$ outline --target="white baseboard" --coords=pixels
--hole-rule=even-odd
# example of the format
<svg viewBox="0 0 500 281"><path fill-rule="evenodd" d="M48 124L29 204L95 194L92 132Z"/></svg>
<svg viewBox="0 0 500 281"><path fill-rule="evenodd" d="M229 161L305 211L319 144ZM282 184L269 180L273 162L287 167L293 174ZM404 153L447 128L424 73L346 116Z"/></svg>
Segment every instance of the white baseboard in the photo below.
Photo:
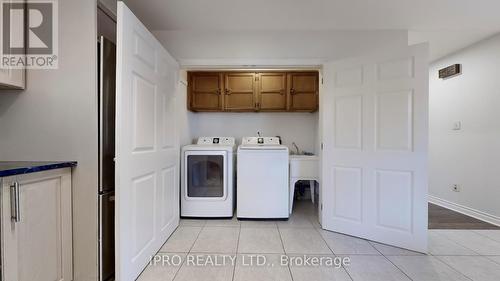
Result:
<svg viewBox="0 0 500 281"><path fill-rule="evenodd" d="M452 202L430 195L428 195L428 201L433 204L455 211L463 214L477 219L494 225L500 226L500 217L495 216L475 209L468 207Z"/></svg>

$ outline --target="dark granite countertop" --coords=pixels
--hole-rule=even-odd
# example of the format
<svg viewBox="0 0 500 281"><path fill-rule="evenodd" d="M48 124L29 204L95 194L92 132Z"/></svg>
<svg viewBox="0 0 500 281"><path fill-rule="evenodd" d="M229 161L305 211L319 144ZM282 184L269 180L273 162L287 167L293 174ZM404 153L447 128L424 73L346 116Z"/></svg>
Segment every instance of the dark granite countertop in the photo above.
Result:
<svg viewBox="0 0 500 281"><path fill-rule="evenodd" d="M77 161L0 161L0 177L4 177L9 176L23 174L38 172L48 170L69 167L73 167L77 165Z"/></svg>

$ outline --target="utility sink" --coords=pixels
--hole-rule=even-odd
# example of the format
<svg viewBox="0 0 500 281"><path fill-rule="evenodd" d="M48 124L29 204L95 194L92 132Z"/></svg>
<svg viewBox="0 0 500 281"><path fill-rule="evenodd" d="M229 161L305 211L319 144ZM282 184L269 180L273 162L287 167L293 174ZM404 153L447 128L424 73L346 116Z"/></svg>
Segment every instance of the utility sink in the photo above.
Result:
<svg viewBox="0 0 500 281"><path fill-rule="evenodd" d="M290 166L290 178L299 177L306 179L316 180L319 176L319 157L316 155L311 155L295 154L289 156Z"/></svg>
<svg viewBox="0 0 500 281"><path fill-rule="evenodd" d="M312 182L311 187L311 194L313 194L312 200L314 197L314 188L315 186L314 181L319 182L319 157L316 155L293 154L289 155L290 167L289 173L290 180L289 201L290 213L292 212L294 192L295 188L295 183L300 180L308 180Z"/></svg>

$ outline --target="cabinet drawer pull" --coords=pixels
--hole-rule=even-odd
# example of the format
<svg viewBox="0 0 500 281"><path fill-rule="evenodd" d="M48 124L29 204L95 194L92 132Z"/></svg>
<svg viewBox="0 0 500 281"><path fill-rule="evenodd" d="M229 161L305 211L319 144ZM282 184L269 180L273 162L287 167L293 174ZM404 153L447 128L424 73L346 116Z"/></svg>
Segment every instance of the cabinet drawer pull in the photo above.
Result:
<svg viewBox="0 0 500 281"><path fill-rule="evenodd" d="M21 218L20 209L19 203L20 205L20 191L19 184L18 182L14 182L10 187L11 213L11 220L14 222L20 222Z"/></svg>

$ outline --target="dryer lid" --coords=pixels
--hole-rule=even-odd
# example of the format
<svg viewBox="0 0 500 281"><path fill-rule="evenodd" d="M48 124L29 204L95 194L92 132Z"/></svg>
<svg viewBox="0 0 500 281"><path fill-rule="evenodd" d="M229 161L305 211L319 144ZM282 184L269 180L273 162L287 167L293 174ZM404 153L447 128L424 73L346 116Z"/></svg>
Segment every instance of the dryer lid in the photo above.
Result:
<svg viewBox="0 0 500 281"><path fill-rule="evenodd" d="M288 147L284 145L252 145L246 144L248 145L240 145L238 149L240 151L247 150L245 151L265 150L282 151L286 151L288 154Z"/></svg>

